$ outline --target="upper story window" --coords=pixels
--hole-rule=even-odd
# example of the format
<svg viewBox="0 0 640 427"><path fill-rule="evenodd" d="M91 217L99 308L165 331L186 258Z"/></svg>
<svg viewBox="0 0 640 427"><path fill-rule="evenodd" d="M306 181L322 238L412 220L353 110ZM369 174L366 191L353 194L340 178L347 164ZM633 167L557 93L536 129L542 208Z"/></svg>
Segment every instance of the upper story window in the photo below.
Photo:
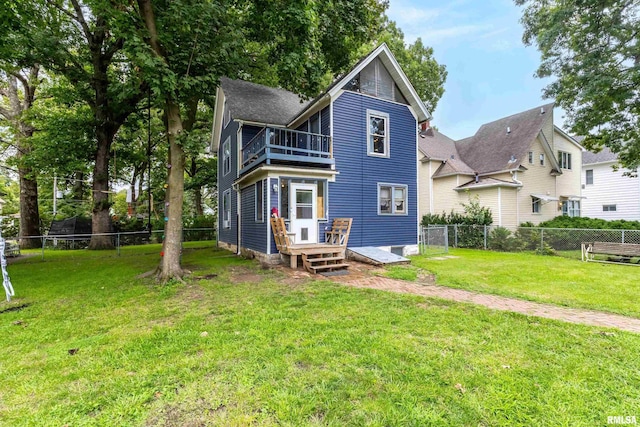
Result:
<svg viewBox="0 0 640 427"><path fill-rule="evenodd" d="M564 152L562 151L558 151L558 160L562 169L572 169L571 158L571 153Z"/></svg>
<svg viewBox="0 0 640 427"><path fill-rule="evenodd" d="M593 180L593 170L591 169L585 171L586 173L586 180L585 180L587 185L592 185L594 181Z"/></svg>
<svg viewBox="0 0 640 427"><path fill-rule="evenodd" d="M367 110L367 122L368 126L367 137L367 152L369 156L389 157L389 115L385 113L369 110Z"/></svg>
<svg viewBox="0 0 640 427"><path fill-rule="evenodd" d="M534 155L533 151L529 151L528 154L528 160L529 164L533 164L534 162Z"/></svg>
<svg viewBox="0 0 640 427"><path fill-rule="evenodd" d="M386 68L379 58L375 58L357 75L343 87L346 90L364 93L370 95L380 98L404 104L408 104L407 99L403 96L395 82Z"/></svg>
<svg viewBox="0 0 640 427"><path fill-rule="evenodd" d="M231 170L231 151L230 136L225 141L222 146L222 154L223 172L223 176L226 176Z"/></svg>
<svg viewBox="0 0 640 427"><path fill-rule="evenodd" d="M223 128L227 128L225 127L230 123L231 119L231 114L228 105L228 104L225 100L224 104L223 113Z"/></svg>
<svg viewBox="0 0 640 427"><path fill-rule="evenodd" d="M407 185L389 184L378 184L378 207L379 205L378 214L381 215L407 215Z"/></svg>
<svg viewBox="0 0 640 427"><path fill-rule="evenodd" d="M544 153L541 153L539 157L540 165L543 166L545 165L545 157Z"/></svg>

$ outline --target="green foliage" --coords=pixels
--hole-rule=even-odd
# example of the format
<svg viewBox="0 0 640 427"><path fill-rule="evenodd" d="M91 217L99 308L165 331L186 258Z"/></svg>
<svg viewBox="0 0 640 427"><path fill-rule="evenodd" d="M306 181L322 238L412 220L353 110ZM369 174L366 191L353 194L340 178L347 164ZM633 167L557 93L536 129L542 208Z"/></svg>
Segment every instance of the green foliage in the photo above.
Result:
<svg viewBox="0 0 640 427"><path fill-rule="evenodd" d="M566 113L565 123L569 125L573 134L586 136L583 145L595 151L606 145L619 155L620 163L633 170L640 165L640 130L637 119L640 103L637 88L640 77L640 58L638 32L640 24L640 3L623 0L571 0L561 1L515 0L516 4L525 6L522 21L525 29L523 40L527 45L535 44L541 53L542 61L536 75L541 78L554 77L553 82L545 89L545 97L554 98Z"/></svg>
<svg viewBox="0 0 640 427"><path fill-rule="evenodd" d="M537 227L552 228L594 229L640 230L640 221L616 220L608 220L584 217L579 217L559 216L555 218L541 223Z"/></svg>
<svg viewBox="0 0 640 427"><path fill-rule="evenodd" d="M490 250L510 252L521 250L523 246L523 241L513 236L512 235L511 231L503 227L497 227L492 229L488 237L488 247Z"/></svg>

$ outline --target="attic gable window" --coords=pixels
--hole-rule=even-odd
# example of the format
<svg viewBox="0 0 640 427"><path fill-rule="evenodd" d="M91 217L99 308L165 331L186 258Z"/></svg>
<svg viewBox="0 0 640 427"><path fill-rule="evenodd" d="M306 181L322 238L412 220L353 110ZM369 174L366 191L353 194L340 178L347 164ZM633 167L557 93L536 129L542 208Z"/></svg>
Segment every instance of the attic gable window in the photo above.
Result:
<svg viewBox="0 0 640 427"><path fill-rule="evenodd" d="M228 137L225 141L222 146L223 173L223 176L226 176L231 170L231 154L230 137Z"/></svg>
<svg viewBox="0 0 640 427"><path fill-rule="evenodd" d="M375 58L356 76L343 86L343 89L351 91L358 92L384 99L404 104L408 104L407 100L402 94L391 75L379 58Z"/></svg>
<svg viewBox="0 0 640 427"><path fill-rule="evenodd" d="M368 127L367 136L367 154L370 156L385 157L389 157L389 115L385 113L369 110L367 110L367 123Z"/></svg>
<svg viewBox="0 0 640 427"><path fill-rule="evenodd" d="M223 115L223 129L227 127L231 120L231 114L227 103L225 100L224 104Z"/></svg>
<svg viewBox="0 0 640 427"><path fill-rule="evenodd" d="M540 160L540 165L543 166L545 165L545 157L544 153L541 153L539 158Z"/></svg>

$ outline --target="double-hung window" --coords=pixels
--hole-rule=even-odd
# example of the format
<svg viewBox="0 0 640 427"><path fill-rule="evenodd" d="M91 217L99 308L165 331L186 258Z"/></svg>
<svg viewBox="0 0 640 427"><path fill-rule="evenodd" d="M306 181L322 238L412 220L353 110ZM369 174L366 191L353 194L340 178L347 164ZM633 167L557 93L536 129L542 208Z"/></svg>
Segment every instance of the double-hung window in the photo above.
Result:
<svg viewBox="0 0 640 427"><path fill-rule="evenodd" d="M369 156L385 157L389 157L389 114L371 110L367 110L367 152Z"/></svg>
<svg viewBox="0 0 640 427"><path fill-rule="evenodd" d="M223 172L223 176L226 176L231 170L231 151L230 136L225 141L222 146L222 152Z"/></svg>
<svg viewBox="0 0 640 427"><path fill-rule="evenodd" d="M378 215L407 215L407 203L408 199L407 194L407 185L391 184L378 184Z"/></svg>
<svg viewBox="0 0 640 427"><path fill-rule="evenodd" d="M228 189L223 192L222 204L223 222L223 228L227 229L231 228L231 189Z"/></svg>
<svg viewBox="0 0 640 427"><path fill-rule="evenodd" d="M533 164L534 162L534 155L533 151L529 151L528 154L528 160L529 164Z"/></svg>
<svg viewBox="0 0 640 427"><path fill-rule="evenodd" d="M541 153L539 156L540 165L543 166L545 165L545 157L544 153Z"/></svg>
<svg viewBox="0 0 640 427"><path fill-rule="evenodd" d="M586 175L586 185L593 185L594 182L593 169L590 169L585 171Z"/></svg>
<svg viewBox="0 0 640 427"><path fill-rule="evenodd" d="M558 158L560 165L561 169L572 169L571 158L571 153L564 152L562 151L558 151Z"/></svg>

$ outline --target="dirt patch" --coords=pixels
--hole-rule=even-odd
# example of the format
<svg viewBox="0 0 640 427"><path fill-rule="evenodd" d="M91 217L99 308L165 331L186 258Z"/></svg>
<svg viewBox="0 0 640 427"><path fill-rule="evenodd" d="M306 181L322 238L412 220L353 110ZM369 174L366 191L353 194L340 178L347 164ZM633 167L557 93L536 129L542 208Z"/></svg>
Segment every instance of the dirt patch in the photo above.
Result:
<svg viewBox="0 0 640 427"><path fill-rule="evenodd" d="M233 283L254 283L261 282L265 277L264 275L258 274L252 270L245 267L232 267L230 270L230 281Z"/></svg>

